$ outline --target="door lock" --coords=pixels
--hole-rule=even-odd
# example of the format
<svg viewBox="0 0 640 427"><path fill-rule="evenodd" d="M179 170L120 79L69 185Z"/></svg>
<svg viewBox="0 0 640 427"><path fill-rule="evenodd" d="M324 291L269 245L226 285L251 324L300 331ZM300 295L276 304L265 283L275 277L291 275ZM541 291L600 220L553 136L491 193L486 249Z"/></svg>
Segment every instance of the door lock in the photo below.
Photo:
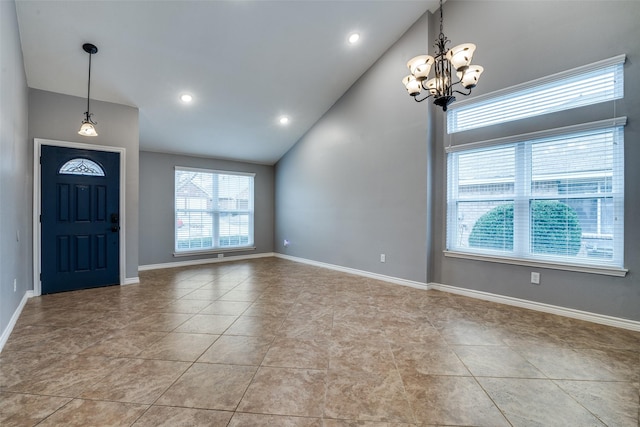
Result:
<svg viewBox="0 0 640 427"><path fill-rule="evenodd" d="M118 213L113 213L110 215L111 225L112 223L111 230L113 232L117 232L120 230L119 223L119 217Z"/></svg>

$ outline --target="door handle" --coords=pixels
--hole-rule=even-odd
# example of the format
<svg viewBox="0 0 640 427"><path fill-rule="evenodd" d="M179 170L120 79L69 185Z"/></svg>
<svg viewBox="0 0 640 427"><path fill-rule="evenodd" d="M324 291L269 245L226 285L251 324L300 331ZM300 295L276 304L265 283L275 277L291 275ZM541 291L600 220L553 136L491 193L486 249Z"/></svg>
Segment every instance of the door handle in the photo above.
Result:
<svg viewBox="0 0 640 427"><path fill-rule="evenodd" d="M112 225L111 227L111 231L114 232L118 232L120 229L121 228L117 225Z"/></svg>

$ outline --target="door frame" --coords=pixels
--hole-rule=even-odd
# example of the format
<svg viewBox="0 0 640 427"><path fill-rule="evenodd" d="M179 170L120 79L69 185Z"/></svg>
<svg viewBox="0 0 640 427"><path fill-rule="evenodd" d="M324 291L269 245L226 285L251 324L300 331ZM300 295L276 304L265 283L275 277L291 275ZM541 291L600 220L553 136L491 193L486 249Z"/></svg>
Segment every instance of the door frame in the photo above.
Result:
<svg viewBox="0 0 640 427"><path fill-rule="evenodd" d="M120 176L119 193L120 215L119 258L119 284L124 286L125 282L126 267L125 263L126 259L126 227L125 188L125 163L126 149L122 147L115 147L74 142L34 138L33 181L33 272L34 296L41 296L41 282L40 278L41 268L41 225L40 221L41 209L41 167L40 163L41 149L43 145L94 151L115 152L120 153Z"/></svg>

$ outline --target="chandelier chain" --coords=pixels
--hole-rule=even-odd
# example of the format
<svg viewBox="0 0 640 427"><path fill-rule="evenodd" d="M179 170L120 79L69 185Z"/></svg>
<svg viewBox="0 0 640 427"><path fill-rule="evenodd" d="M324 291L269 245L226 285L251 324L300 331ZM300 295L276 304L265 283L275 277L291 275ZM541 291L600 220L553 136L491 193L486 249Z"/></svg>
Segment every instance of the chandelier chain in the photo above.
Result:
<svg viewBox="0 0 640 427"><path fill-rule="evenodd" d="M440 0L440 37L444 36L443 35L443 2L444 1Z"/></svg>

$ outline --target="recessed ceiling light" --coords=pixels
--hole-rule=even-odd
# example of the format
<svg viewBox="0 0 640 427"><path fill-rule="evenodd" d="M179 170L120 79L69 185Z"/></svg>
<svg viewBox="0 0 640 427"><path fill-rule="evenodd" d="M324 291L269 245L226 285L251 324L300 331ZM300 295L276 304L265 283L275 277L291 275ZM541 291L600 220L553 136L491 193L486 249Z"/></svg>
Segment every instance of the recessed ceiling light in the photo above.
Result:
<svg viewBox="0 0 640 427"><path fill-rule="evenodd" d="M352 33L348 38L349 43L351 44L355 44L360 38L360 34L358 33Z"/></svg>
<svg viewBox="0 0 640 427"><path fill-rule="evenodd" d="M286 116L283 116L279 118L279 123L283 125L284 125L288 124L290 119Z"/></svg>
<svg viewBox="0 0 640 427"><path fill-rule="evenodd" d="M180 96L180 100L185 103L190 103L193 99L192 95L188 94L183 94Z"/></svg>

